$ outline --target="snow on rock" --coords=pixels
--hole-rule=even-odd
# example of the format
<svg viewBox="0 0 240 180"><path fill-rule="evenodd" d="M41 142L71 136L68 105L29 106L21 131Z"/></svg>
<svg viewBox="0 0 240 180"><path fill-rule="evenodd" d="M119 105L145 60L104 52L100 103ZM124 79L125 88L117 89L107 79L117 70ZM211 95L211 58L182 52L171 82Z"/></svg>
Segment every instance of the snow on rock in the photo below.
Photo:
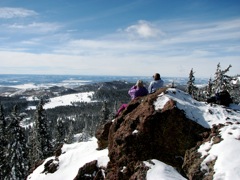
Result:
<svg viewBox="0 0 240 180"><path fill-rule="evenodd" d="M45 162L40 166L31 174L27 177L27 180L65 180L74 179L78 172L79 168L83 166L87 163L94 160L98 160L98 164L99 168L101 166L106 167L109 160L108 155L108 151L107 149L101 150L96 150L98 146L97 147L97 142L96 138L92 138L87 142L76 143L70 144L65 144L62 148L62 153L59 157L59 165L58 170L54 173L53 174L49 173L48 174L42 173L44 169L44 164L49 160L54 158L55 157L51 157L45 160Z"/></svg>
<svg viewBox="0 0 240 180"><path fill-rule="evenodd" d="M165 104L170 100L169 97L165 96L164 93L161 93L158 98L157 101L154 102L155 108L155 110L162 109L163 109Z"/></svg>
<svg viewBox="0 0 240 180"><path fill-rule="evenodd" d="M146 166L150 168L147 172L147 177L146 175L147 180L166 180L186 180L186 178L185 178L178 173L173 167L166 164L162 162L155 159L148 161L144 161L144 163Z"/></svg>
<svg viewBox="0 0 240 180"><path fill-rule="evenodd" d="M240 85L240 77L238 77L234 80L232 80L232 84L236 85Z"/></svg>
<svg viewBox="0 0 240 180"><path fill-rule="evenodd" d="M188 94L183 92L183 91L171 88L170 88L163 94L159 95L159 96L154 104L155 106L155 110L162 109L167 101L170 99L176 101L176 105L179 109L184 110L186 115L188 118L193 120L203 126L203 127L210 128L215 124L220 124L220 123L224 124L227 120L240 121L240 118L239 113L225 107L213 104L214 105L206 104L206 102L200 102L195 100ZM237 109L240 107L237 108L235 104L235 109Z"/></svg>
<svg viewBox="0 0 240 180"><path fill-rule="evenodd" d="M208 174L208 167L207 163L215 160L214 171L214 179L228 180L235 179L240 179L240 160L239 156L240 148L240 106L235 104L230 104L230 107L225 107L220 105L212 104L214 105L207 104L204 102L199 102L193 99L190 95L179 90L173 89L168 89L165 93L160 95L154 104L156 110L163 108L166 102L170 99L174 100L178 108L185 111L186 116L191 119L203 126L207 128L212 128L214 125L221 124L225 125L220 129L221 140L222 139L219 143L214 143L212 139L210 142L206 142L198 148L198 152L202 154L203 161L201 165L202 170L205 170Z"/></svg>
<svg viewBox="0 0 240 180"><path fill-rule="evenodd" d="M214 179L223 179L225 180L240 179L240 159L238 154L240 151L240 125L235 123L231 124L227 124L223 127L221 129L220 135L223 140L220 143L214 144L212 140L201 145L198 151L199 152L201 153L204 160L201 165L201 168L207 171L208 173L208 168L207 163L211 161L216 160L214 167L215 174L214 175Z"/></svg>

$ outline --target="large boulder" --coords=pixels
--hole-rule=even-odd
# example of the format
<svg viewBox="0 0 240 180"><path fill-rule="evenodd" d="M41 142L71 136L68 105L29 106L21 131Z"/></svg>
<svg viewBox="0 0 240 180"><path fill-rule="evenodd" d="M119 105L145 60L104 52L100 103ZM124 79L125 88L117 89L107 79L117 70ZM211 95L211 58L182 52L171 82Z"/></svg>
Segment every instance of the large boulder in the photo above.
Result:
<svg viewBox="0 0 240 180"><path fill-rule="evenodd" d="M199 141L203 141L203 133L211 130L207 129L186 117L183 111L177 108L174 101L170 100L167 102L162 110L155 110L154 103L159 95L167 89L161 89L155 93L147 96L137 98L130 102L128 106L119 117L118 116L110 127L108 138L108 147L110 160L107 167L106 179L133 179L137 176L136 173L137 169L144 169L144 166L139 162L155 159L159 160L176 168L181 174L185 176L185 174L182 168L185 152L195 146ZM142 178L144 179L145 174L141 174Z"/></svg>

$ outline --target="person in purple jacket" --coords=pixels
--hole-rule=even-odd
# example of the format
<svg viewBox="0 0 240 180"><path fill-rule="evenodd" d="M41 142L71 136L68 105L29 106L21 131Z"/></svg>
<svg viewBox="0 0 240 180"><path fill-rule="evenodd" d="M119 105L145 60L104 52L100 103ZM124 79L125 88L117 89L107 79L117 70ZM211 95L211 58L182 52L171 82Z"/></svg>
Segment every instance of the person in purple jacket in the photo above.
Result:
<svg viewBox="0 0 240 180"><path fill-rule="evenodd" d="M136 97L143 96L147 95L148 94L148 90L144 87L143 82L142 80L138 80L136 84L137 85L132 86L128 92L128 93L130 96L132 100L136 98ZM128 104L122 104L120 108L119 108L117 113L116 116L117 117L120 113L121 112L126 108Z"/></svg>
<svg viewBox="0 0 240 180"><path fill-rule="evenodd" d="M148 90L144 87L143 82L142 80L138 80L136 84L137 85L132 86L128 92L128 93L131 97L131 99L135 99L135 98L140 96L144 96L148 94Z"/></svg>

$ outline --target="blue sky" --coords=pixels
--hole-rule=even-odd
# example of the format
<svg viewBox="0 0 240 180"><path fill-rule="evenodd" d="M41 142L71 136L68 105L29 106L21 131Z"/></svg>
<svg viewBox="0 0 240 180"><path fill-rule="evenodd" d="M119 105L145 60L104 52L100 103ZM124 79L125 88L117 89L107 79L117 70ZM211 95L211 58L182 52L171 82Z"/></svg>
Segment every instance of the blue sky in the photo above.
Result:
<svg viewBox="0 0 240 180"><path fill-rule="evenodd" d="M218 63L225 69L231 64L229 75L240 74L240 0L173 0L169 1L163 0L56 0L52 1L46 0L37 1L23 0L0 0L0 69L2 74L68 74L91 75L121 75L150 76L158 71L163 76L175 76L188 77L190 71L193 67L196 77L213 77Z"/></svg>

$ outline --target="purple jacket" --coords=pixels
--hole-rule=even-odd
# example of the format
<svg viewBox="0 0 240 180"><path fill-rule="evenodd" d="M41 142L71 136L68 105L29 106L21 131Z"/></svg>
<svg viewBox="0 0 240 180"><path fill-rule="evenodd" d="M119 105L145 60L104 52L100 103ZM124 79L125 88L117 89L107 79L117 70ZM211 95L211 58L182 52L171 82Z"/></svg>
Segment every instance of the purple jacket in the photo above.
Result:
<svg viewBox="0 0 240 180"><path fill-rule="evenodd" d="M137 87L136 85L132 87L131 88L128 92L128 93L131 97L131 99L135 99L135 98L140 96L144 96L148 94L148 90L144 87Z"/></svg>

